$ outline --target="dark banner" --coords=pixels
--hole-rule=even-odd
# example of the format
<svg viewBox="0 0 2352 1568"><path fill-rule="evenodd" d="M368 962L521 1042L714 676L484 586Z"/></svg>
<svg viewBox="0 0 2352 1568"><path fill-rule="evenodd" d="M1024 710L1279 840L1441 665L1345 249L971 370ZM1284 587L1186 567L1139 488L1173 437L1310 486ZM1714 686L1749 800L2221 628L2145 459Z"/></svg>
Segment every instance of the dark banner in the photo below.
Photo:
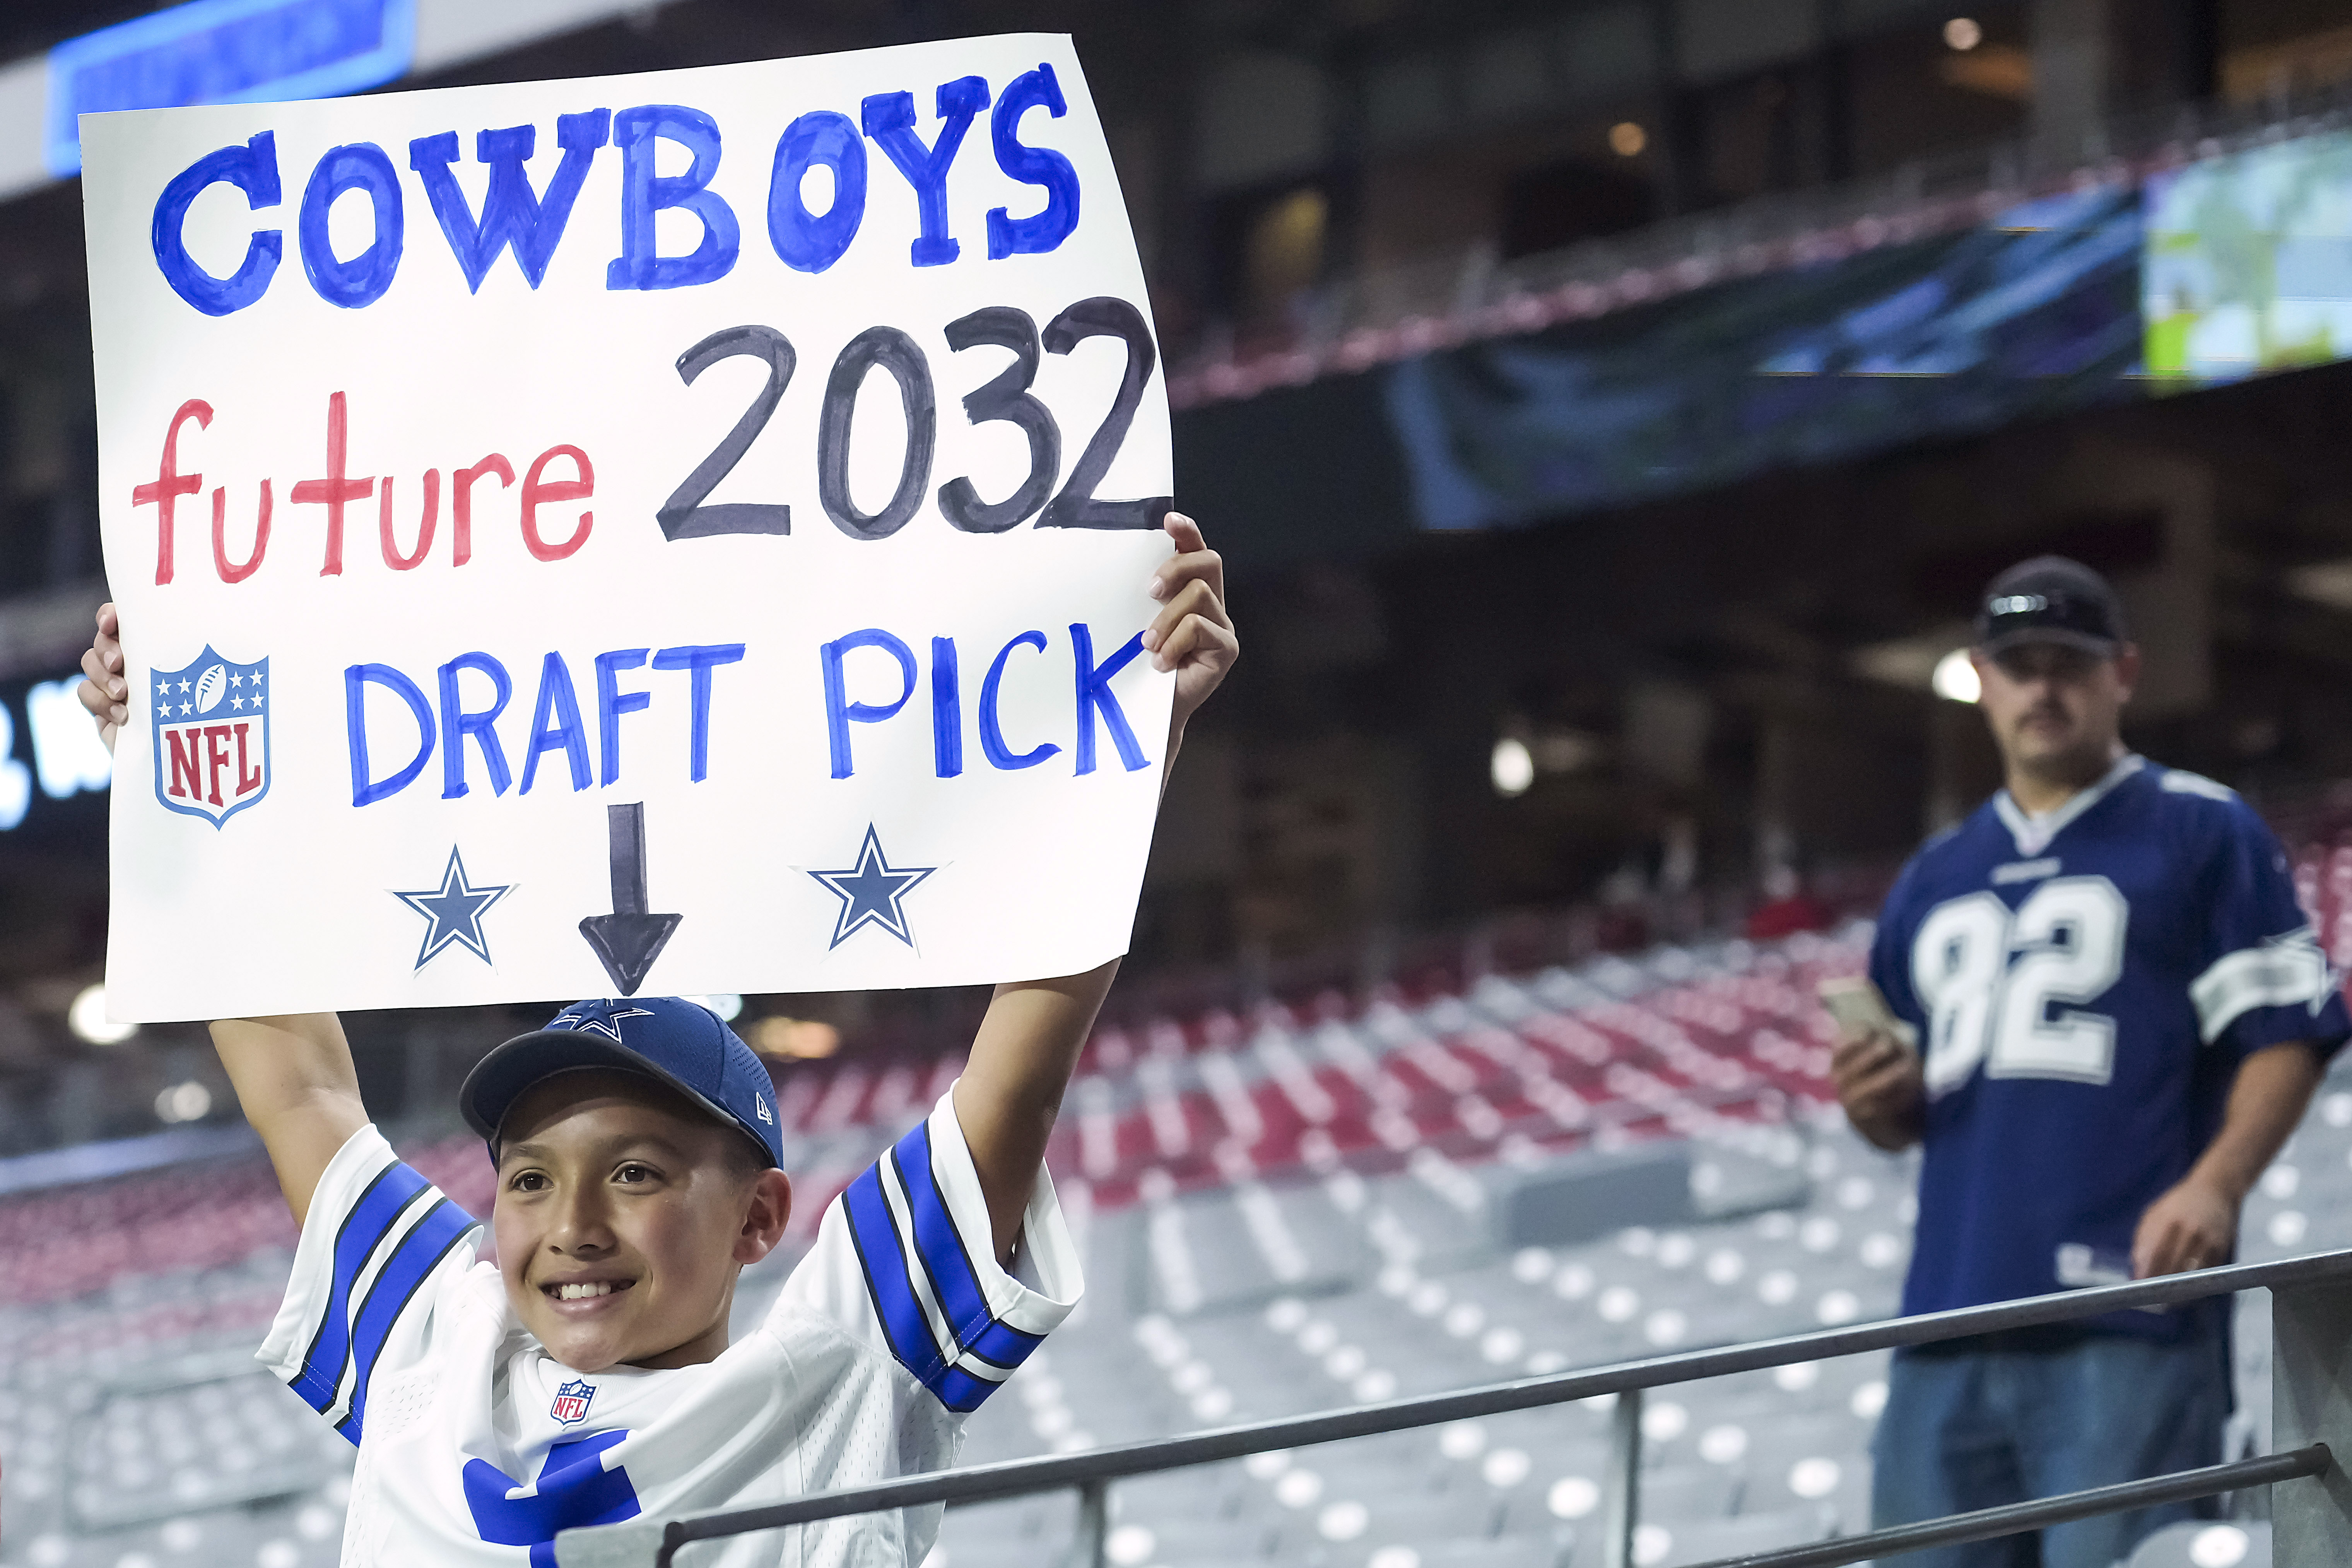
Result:
<svg viewBox="0 0 2352 1568"><path fill-rule="evenodd" d="M1853 458L1923 437L1956 436L2141 395L2141 192L2126 183L2022 204L1977 229L1736 282L1542 333L1429 354L1388 372L1385 405L1410 474L1420 526L1439 531L1512 525L1726 484L1770 468Z"/></svg>

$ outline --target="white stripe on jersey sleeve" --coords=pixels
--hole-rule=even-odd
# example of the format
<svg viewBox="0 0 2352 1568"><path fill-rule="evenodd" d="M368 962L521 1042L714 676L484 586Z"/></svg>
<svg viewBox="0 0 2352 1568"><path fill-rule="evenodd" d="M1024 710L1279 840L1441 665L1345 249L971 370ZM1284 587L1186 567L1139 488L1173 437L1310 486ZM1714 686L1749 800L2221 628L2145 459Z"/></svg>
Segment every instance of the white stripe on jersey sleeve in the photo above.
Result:
<svg viewBox="0 0 2352 1568"><path fill-rule="evenodd" d="M2238 1017L2255 1007L2300 1005L2315 1009L2333 991L2337 982L2312 929L2307 926L2252 947L2224 954L2192 982L2189 993L2199 1017L2201 1040L2211 1045Z"/></svg>
<svg viewBox="0 0 2352 1568"><path fill-rule="evenodd" d="M2229 802L2239 798L2237 792L2228 786L2203 775L2179 769L2166 769L2160 777L2161 787L2171 793L2194 795L2217 801Z"/></svg>
<svg viewBox="0 0 2352 1568"><path fill-rule="evenodd" d="M404 1205L391 1234L374 1247L351 1285L345 1310L349 1311L349 1303L365 1300L386 1265L396 1256L399 1240L430 1205L422 1193ZM356 1371L347 1344L334 1387L333 1403L320 1413L330 1426L339 1425L349 1414L354 1398ZM321 1319L313 1315L308 1324L312 1332L302 1341L303 1348L313 1342ZM304 1359L299 1346L296 1373L300 1372ZM279 1373L289 1384L295 1373ZM331 1280L329 1300L332 1296Z"/></svg>
<svg viewBox="0 0 2352 1568"><path fill-rule="evenodd" d="M1083 1274L1048 1174L1041 1168L1028 1201L1015 1264L1007 1271L992 1257L987 1204L953 1107L951 1089L919 1126L898 1142L826 1208L814 1246L795 1268L772 1310L771 1321L799 1313L821 1317L859 1342L897 1360L956 1411L971 1409L1026 1353L1003 1332L1041 1340L1067 1318L1083 1289ZM929 1231L916 1218L919 1206L935 1217ZM918 1184L933 1196L919 1205L912 1187Z"/></svg>
<svg viewBox="0 0 2352 1568"><path fill-rule="evenodd" d="M255 1358L289 1384L299 1373L335 1290L334 1248L338 1232L358 1196L397 1161L394 1150L372 1124L354 1131L331 1160L313 1194L298 1242L294 1262L281 1305ZM336 1419L345 1408L346 1381L339 1374ZM381 1258L371 1257L370 1268L381 1268Z"/></svg>
<svg viewBox="0 0 2352 1568"><path fill-rule="evenodd" d="M1041 1163L1024 1212L1022 1234L1014 1263L1009 1272L995 1266L990 1248L991 1230L987 1202L952 1104L952 1086L929 1116L934 1157L933 1174L961 1233L975 1239L973 1260L980 1268L992 1311L1004 1324L1029 1334L1046 1335L1062 1324L1084 1292L1084 1274L1048 1170Z"/></svg>
<svg viewBox="0 0 2352 1568"><path fill-rule="evenodd" d="M912 1289L939 1352L949 1364L991 1382L1001 1383L1010 1372L960 1349L952 1324L939 1301L928 1269L919 1266L911 1271ZM885 1157L877 1166L881 1190L901 1242L909 1258L920 1258L905 1185L894 1162Z"/></svg>
<svg viewBox="0 0 2352 1568"><path fill-rule="evenodd" d="M365 1396L361 1381L383 1369L382 1358L394 1327L416 1310L430 1310L435 1281L470 1266L473 1249L465 1244L476 1225L420 1175L401 1162L372 1124L356 1131L330 1162L310 1203L284 1300L257 1357L354 1443L360 1424L351 1416ZM391 1269L385 1300L361 1320Z"/></svg>

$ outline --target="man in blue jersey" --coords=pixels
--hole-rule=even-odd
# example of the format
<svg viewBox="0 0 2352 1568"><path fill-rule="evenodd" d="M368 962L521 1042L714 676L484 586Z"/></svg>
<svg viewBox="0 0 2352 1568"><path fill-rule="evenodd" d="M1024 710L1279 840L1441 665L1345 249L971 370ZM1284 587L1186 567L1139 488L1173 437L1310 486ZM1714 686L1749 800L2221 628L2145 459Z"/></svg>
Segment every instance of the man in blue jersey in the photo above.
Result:
<svg viewBox="0 0 2352 1568"><path fill-rule="evenodd" d="M2128 752L2118 724L2140 668L2113 592L2098 574L2072 561L2042 556L2002 573L1982 600L1971 657L1981 681L1980 705L2004 763L2005 789L1916 854L1886 899L1870 971L1898 1026L1842 1041L1832 1073L1850 1121L1880 1148L1923 1147L1916 1243L1902 1308L1915 1314L2217 1265L2232 1258L2242 1200L2301 1118L2327 1059L2352 1029L2334 975L2295 898L2284 853L2263 822L2227 787ZM1883 1527L2217 1462L2231 1399L2227 1300L1896 1352L1874 1448L1874 1515ZM2146 1534L2194 1510L2179 1504L1904 1558L1925 1568L2111 1568Z"/></svg>

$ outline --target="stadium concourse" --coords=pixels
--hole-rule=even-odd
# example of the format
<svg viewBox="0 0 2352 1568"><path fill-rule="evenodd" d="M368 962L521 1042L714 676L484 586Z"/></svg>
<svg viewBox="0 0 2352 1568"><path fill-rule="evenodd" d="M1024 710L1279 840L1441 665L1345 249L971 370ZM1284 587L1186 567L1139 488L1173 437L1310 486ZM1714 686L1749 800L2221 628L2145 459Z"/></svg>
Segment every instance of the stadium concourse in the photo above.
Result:
<svg viewBox="0 0 2352 1568"><path fill-rule="evenodd" d="M1080 1311L973 1420L965 1463L1067 1450L1892 1315L1909 1248L1914 1168L1855 1140L1827 1093L1829 1025L1812 997L1818 980L1861 968L1867 931L1682 946L1412 994L1156 1019L1089 1043L1051 1158L1090 1280ZM55 1568L156 1568L175 1563L294 1568L335 1562L352 1451L249 1359L281 1292L294 1237L266 1164L249 1156L0 1202L0 1563ZM1609 1412L1604 1400L1172 1472L1118 1484L1107 1552L1118 1568L1269 1562L1346 1568L1594 1568ZM1663 1568L1865 1528L1871 1428L1885 1394L1884 1356L1864 1356L1659 1390L1646 1404L1636 1562ZM792 1243L744 1279L738 1327L762 1312L828 1200L952 1081L956 1058L873 1067L853 1057L791 1068L779 1089L800 1199ZM2333 1081L2249 1205L2241 1251L2255 1260L2352 1242L2352 1084ZM1510 1195L1550 1173L1646 1152L1688 1152L1685 1218L1516 1247L1501 1219ZM952 1510L928 1568L1030 1568L1060 1561L1074 1527L1075 1499L1061 1495ZM2228 1525L2179 1527L2142 1546L2133 1568L2226 1568L2267 1561L2259 1501ZM2352 956L2352 834L2299 856L2299 886L2337 963ZM2266 1299L2242 1303L2232 1457L2268 1441ZM487 1213L491 1174L474 1139L458 1135L407 1148L408 1157L465 1206Z"/></svg>

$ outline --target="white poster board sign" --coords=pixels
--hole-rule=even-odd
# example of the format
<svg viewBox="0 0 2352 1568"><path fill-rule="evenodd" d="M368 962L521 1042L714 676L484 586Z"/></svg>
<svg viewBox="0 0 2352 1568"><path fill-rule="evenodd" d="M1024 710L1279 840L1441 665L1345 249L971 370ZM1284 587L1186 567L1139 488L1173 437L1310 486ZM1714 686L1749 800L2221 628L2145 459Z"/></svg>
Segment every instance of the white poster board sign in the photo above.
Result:
<svg viewBox="0 0 2352 1568"><path fill-rule="evenodd" d="M131 1021L658 992L789 991L972 983L1078 972L1125 951L1154 814L1173 685L1139 649L1171 482L1168 422L1139 265L1099 121L1066 37L1019 36L631 77L91 116L82 121L105 546L131 686L112 805L111 1010Z"/></svg>

